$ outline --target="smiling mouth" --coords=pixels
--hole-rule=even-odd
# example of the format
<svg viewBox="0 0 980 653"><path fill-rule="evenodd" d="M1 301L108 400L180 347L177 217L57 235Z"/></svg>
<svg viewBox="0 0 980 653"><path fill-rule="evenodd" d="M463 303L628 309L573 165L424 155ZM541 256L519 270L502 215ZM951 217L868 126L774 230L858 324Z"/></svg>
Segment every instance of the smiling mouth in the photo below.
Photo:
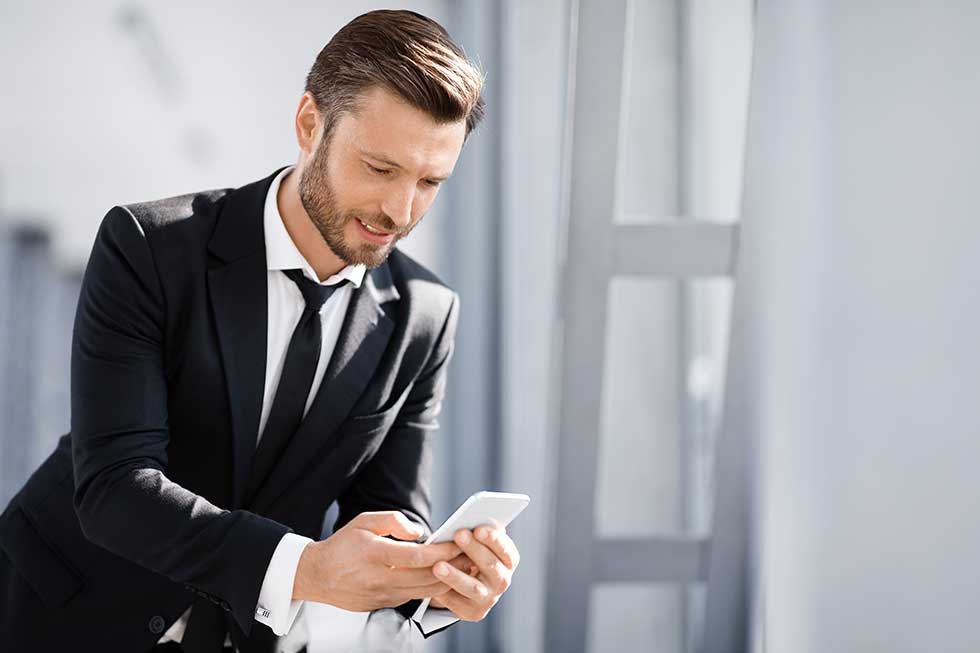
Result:
<svg viewBox="0 0 980 653"><path fill-rule="evenodd" d="M358 218L358 222L369 232L376 235L383 236L390 236L394 232L388 232L375 228L359 219Z"/></svg>

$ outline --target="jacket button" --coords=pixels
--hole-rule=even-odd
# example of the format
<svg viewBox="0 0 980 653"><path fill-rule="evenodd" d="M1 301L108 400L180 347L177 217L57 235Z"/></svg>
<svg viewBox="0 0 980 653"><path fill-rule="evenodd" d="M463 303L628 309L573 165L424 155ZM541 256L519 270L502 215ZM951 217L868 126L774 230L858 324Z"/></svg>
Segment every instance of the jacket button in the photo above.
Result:
<svg viewBox="0 0 980 653"><path fill-rule="evenodd" d="M164 631L166 623L163 617L159 615L155 615L150 619L148 627L151 633L156 634L160 634Z"/></svg>

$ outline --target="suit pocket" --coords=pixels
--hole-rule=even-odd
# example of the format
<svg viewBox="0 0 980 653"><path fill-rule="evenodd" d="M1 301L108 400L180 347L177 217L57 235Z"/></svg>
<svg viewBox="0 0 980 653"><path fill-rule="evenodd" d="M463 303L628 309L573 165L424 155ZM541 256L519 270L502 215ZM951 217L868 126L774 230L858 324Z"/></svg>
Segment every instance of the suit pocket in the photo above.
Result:
<svg viewBox="0 0 980 653"><path fill-rule="evenodd" d="M351 434L364 434L373 433L380 430L386 430L390 428L397 418L399 410L399 405L384 411L362 415L350 416L347 421L348 427L347 432Z"/></svg>
<svg viewBox="0 0 980 653"><path fill-rule="evenodd" d="M408 386L396 395L394 393L390 396L379 406L377 404L365 406L369 412L351 415L346 419L347 433L373 433L380 430L387 431L395 422L412 387Z"/></svg>
<svg viewBox="0 0 980 653"><path fill-rule="evenodd" d="M18 506L11 506L10 510L0 526L0 544L10 559L15 569L33 589L47 607L52 608L61 606L76 594L84 584L82 577L63 557L50 546L40 534L31 517Z"/></svg>

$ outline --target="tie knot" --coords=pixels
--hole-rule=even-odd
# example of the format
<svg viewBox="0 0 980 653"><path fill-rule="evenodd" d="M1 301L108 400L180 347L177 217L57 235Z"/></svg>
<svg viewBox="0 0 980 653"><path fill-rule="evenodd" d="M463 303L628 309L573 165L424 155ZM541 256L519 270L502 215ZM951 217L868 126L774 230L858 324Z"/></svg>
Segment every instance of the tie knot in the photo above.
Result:
<svg viewBox="0 0 980 653"><path fill-rule="evenodd" d="M331 285L322 285L313 281L305 276L300 269L292 269L288 270L284 270L285 275L291 279L297 285L305 300L306 304L306 309L317 313L333 292L343 286L348 280L344 280L339 283Z"/></svg>

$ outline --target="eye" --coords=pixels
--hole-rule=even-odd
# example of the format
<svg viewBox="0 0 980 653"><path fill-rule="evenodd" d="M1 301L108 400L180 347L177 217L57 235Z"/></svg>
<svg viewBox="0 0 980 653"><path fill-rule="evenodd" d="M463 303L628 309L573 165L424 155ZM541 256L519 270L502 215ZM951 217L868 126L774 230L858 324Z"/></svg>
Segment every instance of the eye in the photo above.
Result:
<svg viewBox="0 0 980 653"><path fill-rule="evenodd" d="M442 182L438 180L426 179L423 183L427 186L434 188L436 188L440 186Z"/></svg>
<svg viewBox="0 0 980 653"><path fill-rule="evenodd" d="M384 176L390 175L392 171L389 169L385 169L379 168L368 163L364 163L369 169L369 170L376 174Z"/></svg>

